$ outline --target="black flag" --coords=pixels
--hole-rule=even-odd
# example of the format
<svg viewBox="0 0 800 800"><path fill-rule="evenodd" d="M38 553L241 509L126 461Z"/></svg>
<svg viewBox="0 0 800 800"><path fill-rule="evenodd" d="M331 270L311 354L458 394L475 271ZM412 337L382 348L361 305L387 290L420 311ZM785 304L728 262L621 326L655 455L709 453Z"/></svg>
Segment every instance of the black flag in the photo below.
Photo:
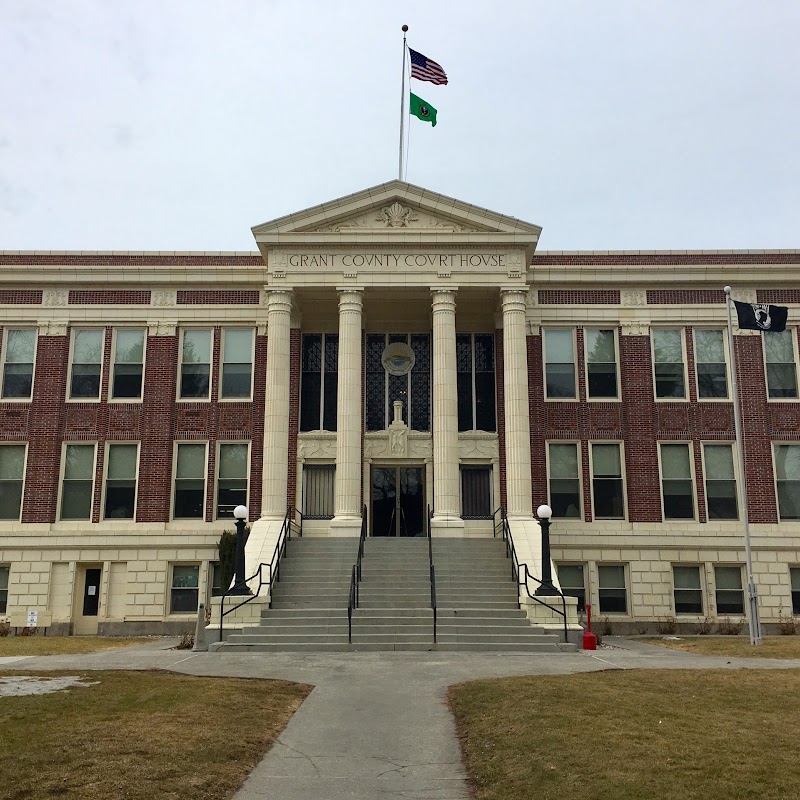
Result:
<svg viewBox="0 0 800 800"><path fill-rule="evenodd" d="M786 325L788 311L787 307L765 304L749 303L734 301L738 318L739 329L749 329L770 332L784 332Z"/></svg>

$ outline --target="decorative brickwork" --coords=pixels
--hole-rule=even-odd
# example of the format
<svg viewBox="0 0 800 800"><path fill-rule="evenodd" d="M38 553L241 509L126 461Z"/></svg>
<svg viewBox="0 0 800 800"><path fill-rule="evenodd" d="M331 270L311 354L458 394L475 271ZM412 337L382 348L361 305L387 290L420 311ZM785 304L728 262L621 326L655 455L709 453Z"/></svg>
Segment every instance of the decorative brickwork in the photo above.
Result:
<svg viewBox="0 0 800 800"><path fill-rule="evenodd" d="M691 290L647 290L647 303L657 305L677 305L708 304L718 304L725 305L726 297L722 290L702 289L693 289Z"/></svg>
<svg viewBox="0 0 800 800"><path fill-rule="evenodd" d="M0 291L0 304L27 305L38 305L42 303L43 291L38 290L4 289Z"/></svg>
<svg viewBox="0 0 800 800"><path fill-rule="evenodd" d="M260 301L260 294L258 290L177 290L177 305L258 305Z"/></svg>
<svg viewBox="0 0 800 800"><path fill-rule="evenodd" d="M800 289L757 289L757 302L762 303L781 304L800 303Z"/></svg>
<svg viewBox="0 0 800 800"><path fill-rule="evenodd" d="M151 294L149 290L69 290L69 305L149 305Z"/></svg>
<svg viewBox="0 0 800 800"><path fill-rule="evenodd" d="M163 255L151 253L131 254L119 253L97 254L66 253L58 254L22 254L0 253L0 265L7 266L68 266L72 267L89 266L133 267L150 266L170 267L191 266L263 266L264 262L261 254L227 254L214 256L203 254Z"/></svg>
<svg viewBox="0 0 800 800"><path fill-rule="evenodd" d="M538 290L538 304L543 305L551 304L558 305L591 304L616 305L620 303L620 290Z"/></svg>
<svg viewBox="0 0 800 800"><path fill-rule="evenodd" d="M587 253L546 253L534 255L531 264L534 268L541 267L572 266L607 266L626 265L649 266L689 266L783 264L798 264L800 260L800 253L723 253L719 252L691 253L638 253L624 252L615 254Z"/></svg>

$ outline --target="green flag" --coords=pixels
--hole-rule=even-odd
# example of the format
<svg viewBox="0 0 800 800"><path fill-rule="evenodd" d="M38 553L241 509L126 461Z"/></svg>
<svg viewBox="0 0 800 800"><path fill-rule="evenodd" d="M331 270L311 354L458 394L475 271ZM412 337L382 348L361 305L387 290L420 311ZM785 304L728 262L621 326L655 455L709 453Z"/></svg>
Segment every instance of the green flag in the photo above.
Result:
<svg viewBox="0 0 800 800"><path fill-rule="evenodd" d="M434 128L436 125L437 110L425 101L413 93L410 93L410 114L415 116L423 121L430 122Z"/></svg>

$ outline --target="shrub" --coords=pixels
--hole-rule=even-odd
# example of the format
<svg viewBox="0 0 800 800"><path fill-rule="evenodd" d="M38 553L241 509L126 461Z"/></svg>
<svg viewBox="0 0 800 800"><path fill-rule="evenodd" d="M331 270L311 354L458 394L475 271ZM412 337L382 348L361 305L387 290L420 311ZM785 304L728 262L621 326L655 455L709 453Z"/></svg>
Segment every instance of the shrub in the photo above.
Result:
<svg viewBox="0 0 800 800"><path fill-rule="evenodd" d="M181 640L178 645L176 645L175 649L182 650L191 650L194 646L194 634L189 632L182 634Z"/></svg>
<svg viewBox="0 0 800 800"><path fill-rule="evenodd" d="M598 635L598 639L600 635L604 636L608 636L612 635L612 624L607 615L603 621L602 626Z"/></svg>
<svg viewBox="0 0 800 800"><path fill-rule="evenodd" d="M782 614L782 607L779 610L778 630L781 635L795 635L797 632L797 620L792 616L784 618Z"/></svg>
<svg viewBox="0 0 800 800"><path fill-rule="evenodd" d="M656 627L657 633L661 635L675 635L677 628L677 623L674 617L668 617L658 623Z"/></svg>
<svg viewBox="0 0 800 800"><path fill-rule="evenodd" d="M5 622L0 623L0 637L6 637L10 635L11 627L9 623Z"/></svg>
<svg viewBox="0 0 800 800"><path fill-rule="evenodd" d="M722 635L730 635L735 636L740 634L744 625L743 621L732 622L728 617L723 622L719 623L718 629L718 633Z"/></svg>
<svg viewBox="0 0 800 800"><path fill-rule="evenodd" d="M711 631L712 624L710 619L707 616L703 621L697 624L697 633L700 635L709 635Z"/></svg>

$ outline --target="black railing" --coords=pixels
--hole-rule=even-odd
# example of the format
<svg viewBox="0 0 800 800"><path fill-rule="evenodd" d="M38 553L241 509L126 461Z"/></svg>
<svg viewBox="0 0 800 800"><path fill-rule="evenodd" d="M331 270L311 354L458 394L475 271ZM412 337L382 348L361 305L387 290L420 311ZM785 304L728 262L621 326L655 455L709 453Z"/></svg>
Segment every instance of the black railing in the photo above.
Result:
<svg viewBox="0 0 800 800"><path fill-rule="evenodd" d="M348 642L352 644L352 621L354 610L359 607L359 587L362 577L362 561L364 553L364 548L368 527L367 509L365 504L362 508L362 521L356 562L352 568L350 589L348 605Z"/></svg>
<svg viewBox="0 0 800 800"><path fill-rule="evenodd" d="M368 522L366 505L364 505L362 509L362 520L356 565L357 571L357 581L360 582L362 578L361 567L364 551L365 540L367 535Z"/></svg>
<svg viewBox="0 0 800 800"><path fill-rule="evenodd" d="M437 615L438 617L437 607L435 574L435 569L433 564L431 526L431 521L433 513L429 505L427 509L426 534L428 539L429 551L429 564L430 592L433 623L433 642L437 643Z"/></svg>
<svg viewBox="0 0 800 800"><path fill-rule="evenodd" d="M303 515L291 507L287 507L287 512L281 527L271 560L266 563L259 563L257 571L243 582L251 588L250 583L258 577L258 582L254 592L244 600L225 611L225 601L235 587L230 588L221 596L220 605L220 641L223 641L224 617L253 600L260 595L264 586L270 586L269 607L273 607L272 584L280 580L280 566L281 558L285 555L287 544L294 532L302 538L302 525ZM299 518L299 523L293 519L294 514ZM231 595L235 597L241 597L241 595Z"/></svg>
<svg viewBox="0 0 800 800"><path fill-rule="evenodd" d="M505 510L502 506L494 512L493 517L495 522L494 529L495 537L499 530L506 545L506 556L510 558L512 579L517 583L518 587L524 587L528 598L548 608L563 617L563 624L564 642L568 643L568 628L565 595L552 584L547 584L561 599L561 610L545 602L529 590L528 578L532 579L540 586L545 586L544 582L532 575L526 563L519 563Z"/></svg>

